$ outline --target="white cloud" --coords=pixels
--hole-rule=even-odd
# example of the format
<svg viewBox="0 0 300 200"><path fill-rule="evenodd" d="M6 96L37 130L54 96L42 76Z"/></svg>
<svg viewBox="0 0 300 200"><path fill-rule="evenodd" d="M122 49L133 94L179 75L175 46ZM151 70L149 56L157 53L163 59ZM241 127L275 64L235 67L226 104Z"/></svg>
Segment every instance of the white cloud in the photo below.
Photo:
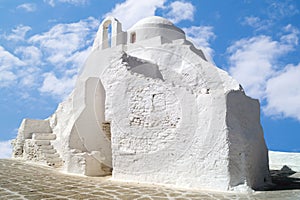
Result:
<svg viewBox="0 0 300 200"><path fill-rule="evenodd" d="M23 67L17 70L16 75L18 78L18 84L23 90L24 88L25 87L30 87L37 86L38 84L37 82L40 78L40 70L38 67L34 66L32 66L28 65L28 66Z"/></svg>
<svg viewBox="0 0 300 200"><path fill-rule="evenodd" d="M266 30L270 30L273 25L274 25L281 20L285 18L294 16L295 15L300 13L299 8L298 10L297 5L294 0L294 2L289 0L284 0L286 1L268 1L265 3L269 4L264 12L264 13L268 15L263 19L256 16L246 16L241 23L243 25L247 25L253 27L257 31Z"/></svg>
<svg viewBox="0 0 300 200"><path fill-rule="evenodd" d="M41 93L52 96L58 99L63 99L72 91L78 71L85 61L90 51L92 43L99 25L99 21L91 17L75 23L65 24L57 24L48 31L44 33L35 35L30 38L29 42L35 45L38 45L41 52L43 52L43 63L54 66L50 73L45 73L41 76L43 80L42 84L39 89ZM27 55L29 61L37 60L38 61L40 57L39 51L31 46L30 51L31 53ZM24 59L25 57L23 53Z"/></svg>
<svg viewBox="0 0 300 200"><path fill-rule="evenodd" d="M19 55L20 59L28 65L33 65L37 66L41 65L42 61L42 55L41 50L34 46L19 46L21 47L17 47L14 53L18 55Z"/></svg>
<svg viewBox="0 0 300 200"><path fill-rule="evenodd" d="M83 67L84 63L86 60L91 51L92 47L91 45L89 48L83 49L85 50L75 52L75 53L68 58L67 62L69 62L73 64L73 65L77 67L73 68L76 69L76 72L80 71L80 68Z"/></svg>
<svg viewBox="0 0 300 200"><path fill-rule="evenodd" d="M257 27L260 25L261 19L258 17L251 16L249 17L245 17L243 23L243 24L251 26L256 28Z"/></svg>
<svg viewBox="0 0 300 200"><path fill-rule="evenodd" d="M12 154L12 151L11 140L7 141L0 141L0 158L11 158Z"/></svg>
<svg viewBox="0 0 300 200"><path fill-rule="evenodd" d="M285 17L289 17L299 13L299 11L297 7L298 6L292 3L294 2L288 1L270 1L270 4L267 10L268 12L269 17L273 19L280 19Z"/></svg>
<svg viewBox="0 0 300 200"><path fill-rule="evenodd" d="M0 71L0 88L3 87L7 87L13 84L17 78L17 77L13 72L4 70L5 71Z"/></svg>
<svg viewBox="0 0 300 200"><path fill-rule="evenodd" d="M18 58L11 53L6 50L1 46L0 47L0 70L5 70L10 69L14 66L21 66L25 64L24 62L23 62Z"/></svg>
<svg viewBox="0 0 300 200"><path fill-rule="evenodd" d="M41 51L45 53L47 61L59 68L66 65L69 62L73 62L69 58L76 54L78 55L78 52L85 52L86 48L91 45L97 29L99 24L99 21L91 17L80 21L76 23L64 24L59 24L54 26L47 32L40 34L32 36L29 40L29 42L39 45Z"/></svg>
<svg viewBox="0 0 300 200"><path fill-rule="evenodd" d="M43 1L53 7L55 6L55 1L53 0L43 0Z"/></svg>
<svg viewBox="0 0 300 200"><path fill-rule="evenodd" d="M196 47L202 49L207 59L213 62L212 60L213 54L213 50L210 46L210 41L215 39L216 36L215 35L213 31L213 27L209 26L194 26L187 28L183 28L183 29L187 35L188 39L189 39L193 42Z"/></svg>
<svg viewBox="0 0 300 200"><path fill-rule="evenodd" d="M242 39L236 42L228 48L227 52L231 54L229 58L230 64L230 68L229 70L233 77L234 77L241 83L245 90L250 96L261 99L264 98L265 92L266 80L271 77L274 73L276 68L276 62L278 57L283 55L290 51L292 47L291 45L287 45L279 41L275 41L270 37L262 35L260 36L254 37L247 39Z"/></svg>
<svg viewBox="0 0 300 200"><path fill-rule="evenodd" d="M49 5L53 7L57 4L55 3L66 3L71 4L77 6L84 5L88 3L90 1L88 0L44 0L44 2L49 4Z"/></svg>
<svg viewBox="0 0 300 200"><path fill-rule="evenodd" d="M17 9L22 9L26 11L27 12L34 12L36 9L36 4L32 3L26 3L22 4L18 6L17 5Z"/></svg>
<svg viewBox="0 0 300 200"><path fill-rule="evenodd" d="M38 50L34 47L21 47L16 50L16 54L20 53L22 48L22 53L21 59L15 55L7 51L2 47L0 45L0 88L7 87L13 85L16 87L21 86L22 88L26 87L30 87L36 84L35 82L38 76L37 75L39 68L35 65L40 64L40 60L36 54Z"/></svg>
<svg viewBox="0 0 300 200"><path fill-rule="evenodd" d="M170 11L165 15L168 19L174 23L177 23L184 20L188 20L193 21L194 17L195 8L191 3L187 2L179 1L174 1L176 2L172 2L169 6Z"/></svg>
<svg viewBox="0 0 300 200"><path fill-rule="evenodd" d="M272 21L270 20L262 20L261 18L253 16L248 16L244 18L242 22L242 25L247 25L252 27L256 29L256 31L265 30L269 28L272 24Z"/></svg>
<svg viewBox="0 0 300 200"><path fill-rule="evenodd" d="M166 6L164 5L168 0L151 0L146 3L143 1L130 0L126 0L125 2L117 4L112 10L104 15L104 17L111 16L117 18L120 22L121 20L124 30L126 30L136 23L138 21L143 18L155 15L155 11L159 8L163 9L164 12L168 12L163 16L170 20L174 23L177 23L183 20L193 20L194 16L195 8L191 3L182 1L175 1Z"/></svg>
<svg viewBox="0 0 300 200"><path fill-rule="evenodd" d="M105 18L107 16L112 16L116 18L121 21L123 26L124 30L127 30L129 28L139 20L146 17L155 15L155 11L157 8L161 8L165 7L163 6L166 1L167 0L153 0L145 2L146 1L127 0L124 2L116 5L111 12L105 14Z"/></svg>
<svg viewBox="0 0 300 200"><path fill-rule="evenodd" d="M88 3L88 0L58 0L59 2L72 4L75 5L83 5Z"/></svg>
<svg viewBox="0 0 300 200"><path fill-rule="evenodd" d="M25 37L27 32L31 30L31 27L29 26L25 26L21 24L22 25L18 25L15 29L13 29L11 34L7 35L4 35L4 38L7 40L19 41L23 41Z"/></svg>
<svg viewBox="0 0 300 200"><path fill-rule="evenodd" d="M14 84L17 79L17 75L15 73L15 69L21 66L23 66L26 64L23 62L18 58L6 50L1 46L0 47L0 88L3 87L7 87L11 85L12 84Z"/></svg>
<svg viewBox="0 0 300 200"><path fill-rule="evenodd" d="M284 43L288 44L286 45L292 45L290 46L297 45L298 45L298 40L299 40L298 36L300 32L299 31L299 30L290 24L288 24L288 25L284 27L284 30L287 34L281 36L280 40Z"/></svg>
<svg viewBox="0 0 300 200"><path fill-rule="evenodd" d="M294 50L296 45L298 45L298 40L299 30L289 24L288 26L284 27L284 34L281 33L281 37L277 41L268 36L262 35L246 39L242 39L236 42L226 50L230 54L229 59L230 66L229 70L232 76L236 78L242 85L248 95L259 99L266 102L263 106L263 109L267 115L281 116L286 117L292 117L300 120L300 108L299 104L300 100L300 86L296 84L299 80L300 76L300 64L297 66L288 65L282 70L279 62L279 58Z"/></svg>
<svg viewBox="0 0 300 200"><path fill-rule="evenodd" d="M267 105L264 109L265 113L269 115L273 115L277 116L280 115L284 117L292 117L298 119L300 122L300 86L299 82L300 78L300 63L296 66L290 65L286 66L283 70L277 73L277 75L271 78L267 82L266 91L267 101Z"/></svg>
<svg viewBox="0 0 300 200"><path fill-rule="evenodd" d="M40 92L50 95L49 94L60 99L63 99L67 97L74 87L75 83L77 77L76 74L72 76L68 75L66 75L60 78L57 78L55 74L51 72L50 73L46 73L43 75L45 79L44 79L42 87L38 90L40 90ZM68 72L65 73L68 74Z"/></svg>
<svg viewBox="0 0 300 200"><path fill-rule="evenodd" d="M48 31L34 35L30 38L26 38L26 33L31 28L20 25L11 32L13 33L5 37L4 39L16 41L16 44L22 44L22 46L17 46L12 54L0 46L0 87L7 87L14 84L15 88L22 88L22 90L38 88L41 93L51 95L57 98L62 99L73 89L75 78L80 68L85 61L91 49L92 43L99 25L99 21L93 17L89 17L78 22L66 24L58 24L54 26ZM46 69L51 69L51 73L45 73ZM55 82L55 86L51 86L51 81Z"/></svg>

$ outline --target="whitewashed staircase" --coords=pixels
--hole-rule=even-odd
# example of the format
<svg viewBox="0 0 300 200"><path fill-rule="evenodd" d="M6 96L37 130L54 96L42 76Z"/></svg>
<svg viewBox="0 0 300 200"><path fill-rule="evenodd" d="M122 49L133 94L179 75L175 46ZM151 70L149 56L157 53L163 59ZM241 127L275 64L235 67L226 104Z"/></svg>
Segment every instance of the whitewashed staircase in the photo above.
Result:
<svg viewBox="0 0 300 200"><path fill-rule="evenodd" d="M46 161L47 165L52 166L57 168L58 167L62 166L63 163L62 160L56 150L51 143L51 140L55 140L56 139L56 135L52 133L33 133L32 138L37 148L37 150L43 159Z"/></svg>

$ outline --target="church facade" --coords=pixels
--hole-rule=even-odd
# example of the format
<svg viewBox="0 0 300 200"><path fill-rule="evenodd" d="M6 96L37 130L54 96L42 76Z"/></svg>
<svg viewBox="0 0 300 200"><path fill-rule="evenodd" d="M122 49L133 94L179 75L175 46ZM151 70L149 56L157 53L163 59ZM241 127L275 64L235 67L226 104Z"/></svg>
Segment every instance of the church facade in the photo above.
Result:
<svg viewBox="0 0 300 200"><path fill-rule="evenodd" d="M110 175L115 180L165 184L180 187L216 190L220 191L258 189L270 182L268 162L268 153L260 123L260 108L258 100L247 97L239 83L222 70L208 62L203 52L186 39L185 33L166 19L154 16L141 20L128 30L123 32L121 23L113 17L106 18L100 26L90 54L79 76L74 90L66 100L59 105L55 113L47 119L43 120L24 119L14 142L13 157L45 163L66 172L93 176Z"/></svg>

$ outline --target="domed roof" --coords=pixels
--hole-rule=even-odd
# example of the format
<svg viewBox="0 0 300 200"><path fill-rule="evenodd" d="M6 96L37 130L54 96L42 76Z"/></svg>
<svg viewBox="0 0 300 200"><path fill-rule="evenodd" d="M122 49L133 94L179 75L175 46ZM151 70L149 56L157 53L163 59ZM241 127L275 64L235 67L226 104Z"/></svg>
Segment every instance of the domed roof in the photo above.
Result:
<svg viewBox="0 0 300 200"><path fill-rule="evenodd" d="M134 25L133 26L131 29L138 27L142 27L146 25L146 23L148 27L149 24L158 25L166 25L173 26L173 23L170 21L164 18L157 16L151 16L146 18L145 18L139 21Z"/></svg>

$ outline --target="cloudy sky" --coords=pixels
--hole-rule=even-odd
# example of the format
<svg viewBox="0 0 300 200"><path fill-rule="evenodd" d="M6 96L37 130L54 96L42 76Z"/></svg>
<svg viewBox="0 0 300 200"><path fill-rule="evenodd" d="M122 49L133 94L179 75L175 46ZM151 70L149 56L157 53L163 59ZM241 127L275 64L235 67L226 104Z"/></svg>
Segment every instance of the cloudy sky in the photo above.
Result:
<svg viewBox="0 0 300 200"><path fill-rule="evenodd" d="M10 153L10 140L16 136L18 128L23 118L45 119L56 110L57 104L63 100L72 90L78 73L90 51L92 43L101 20L110 15L116 17L123 25L125 31L139 20L147 16L158 15L169 19L176 25L184 30L197 47L202 48L217 66L227 71L240 82L248 95L259 99L261 103L261 120L264 130L267 144L270 150L291 151L300 152L300 48L299 44L300 30L300 1L292 0L189 0L91 0L0 0L0 129L0 157L8 157Z"/></svg>

